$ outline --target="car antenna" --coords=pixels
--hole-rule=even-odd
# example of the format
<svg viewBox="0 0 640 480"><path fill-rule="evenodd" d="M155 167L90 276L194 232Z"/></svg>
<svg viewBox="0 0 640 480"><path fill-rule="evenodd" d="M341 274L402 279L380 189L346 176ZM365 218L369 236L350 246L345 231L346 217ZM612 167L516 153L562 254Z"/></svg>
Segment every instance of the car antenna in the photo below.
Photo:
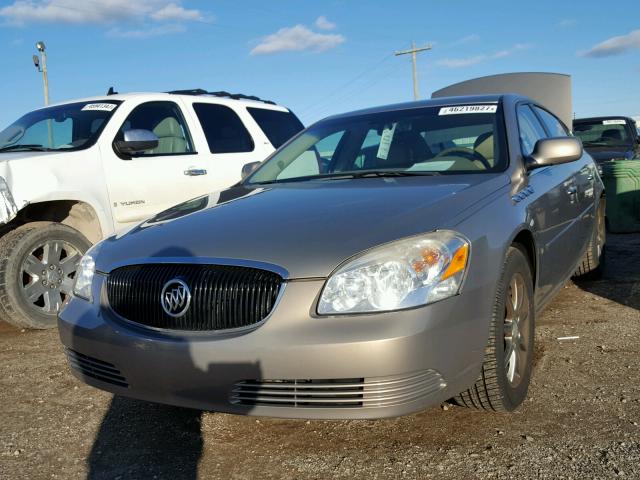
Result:
<svg viewBox="0 0 640 480"><path fill-rule="evenodd" d="M114 91L114 87L112 86L108 89L107 96L118 94L118 92Z"/></svg>

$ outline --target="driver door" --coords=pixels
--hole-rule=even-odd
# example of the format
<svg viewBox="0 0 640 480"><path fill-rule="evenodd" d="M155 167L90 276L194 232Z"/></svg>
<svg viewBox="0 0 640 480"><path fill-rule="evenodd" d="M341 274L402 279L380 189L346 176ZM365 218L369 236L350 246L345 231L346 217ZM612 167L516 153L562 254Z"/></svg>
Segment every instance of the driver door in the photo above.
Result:
<svg viewBox="0 0 640 480"><path fill-rule="evenodd" d="M158 147L131 157L126 157L118 153L112 143L107 147L102 146L102 155L110 198L112 211L116 229L141 221L174 205L206 193L210 190L206 166L195 150L188 126L178 104L170 101L153 101L140 104L132 110L118 131L113 141L122 140L126 130L141 129L152 131L158 138Z"/></svg>

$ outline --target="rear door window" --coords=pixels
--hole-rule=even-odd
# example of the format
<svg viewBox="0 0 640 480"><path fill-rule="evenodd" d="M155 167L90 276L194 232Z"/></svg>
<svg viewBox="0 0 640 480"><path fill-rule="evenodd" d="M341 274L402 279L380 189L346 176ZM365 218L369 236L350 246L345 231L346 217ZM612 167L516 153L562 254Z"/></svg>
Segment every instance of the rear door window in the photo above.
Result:
<svg viewBox="0 0 640 480"><path fill-rule="evenodd" d="M194 103L193 108L200 122L209 146L210 152L216 154L250 152L254 150L254 142L239 116L230 108L224 105L204 103Z"/></svg>
<svg viewBox="0 0 640 480"><path fill-rule="evenodd" d="M261 108L255 108L249 107L247 110L265 134L275 149L277 149L297 133L304 129L303 125L297 117L292 112L272 110Z"/></svg>

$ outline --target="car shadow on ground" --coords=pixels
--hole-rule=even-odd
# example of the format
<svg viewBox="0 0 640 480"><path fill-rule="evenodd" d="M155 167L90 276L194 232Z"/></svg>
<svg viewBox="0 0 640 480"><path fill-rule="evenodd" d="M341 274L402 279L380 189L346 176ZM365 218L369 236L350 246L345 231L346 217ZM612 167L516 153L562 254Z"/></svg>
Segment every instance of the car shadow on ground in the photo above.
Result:
<svg viewBox="0 0 640 480"><path fill-rule="evenodd" d="M583 290L640 311L640 234L607 234L607 240L606 263L602 278L597 280L574 280L575 284Z"/></svg>
<svg viewBox="0 0 640 480"><path fill-rule="evenodd" d="M201 435L201 411L156 404L115 396L112 400L95 439L88 461L88 479L92 480L172 478L177 479L196 479L198 464L203 448L203 441Z"/></svg>

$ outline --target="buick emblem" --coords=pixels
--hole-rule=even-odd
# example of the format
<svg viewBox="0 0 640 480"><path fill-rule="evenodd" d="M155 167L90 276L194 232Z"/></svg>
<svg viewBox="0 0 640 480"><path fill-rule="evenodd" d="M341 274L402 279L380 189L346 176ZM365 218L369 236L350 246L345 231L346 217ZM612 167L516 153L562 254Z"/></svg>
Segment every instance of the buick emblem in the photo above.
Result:
<svg viewBox="0 0 640 480"><path fill-rule="evenodd" d="M166 314L172 317L181 317L186 313L190 305L191 297L191 293L187 284L183 281L179 279L173 279L164 284L161 294L161 304L163 309Z"/></svg>

